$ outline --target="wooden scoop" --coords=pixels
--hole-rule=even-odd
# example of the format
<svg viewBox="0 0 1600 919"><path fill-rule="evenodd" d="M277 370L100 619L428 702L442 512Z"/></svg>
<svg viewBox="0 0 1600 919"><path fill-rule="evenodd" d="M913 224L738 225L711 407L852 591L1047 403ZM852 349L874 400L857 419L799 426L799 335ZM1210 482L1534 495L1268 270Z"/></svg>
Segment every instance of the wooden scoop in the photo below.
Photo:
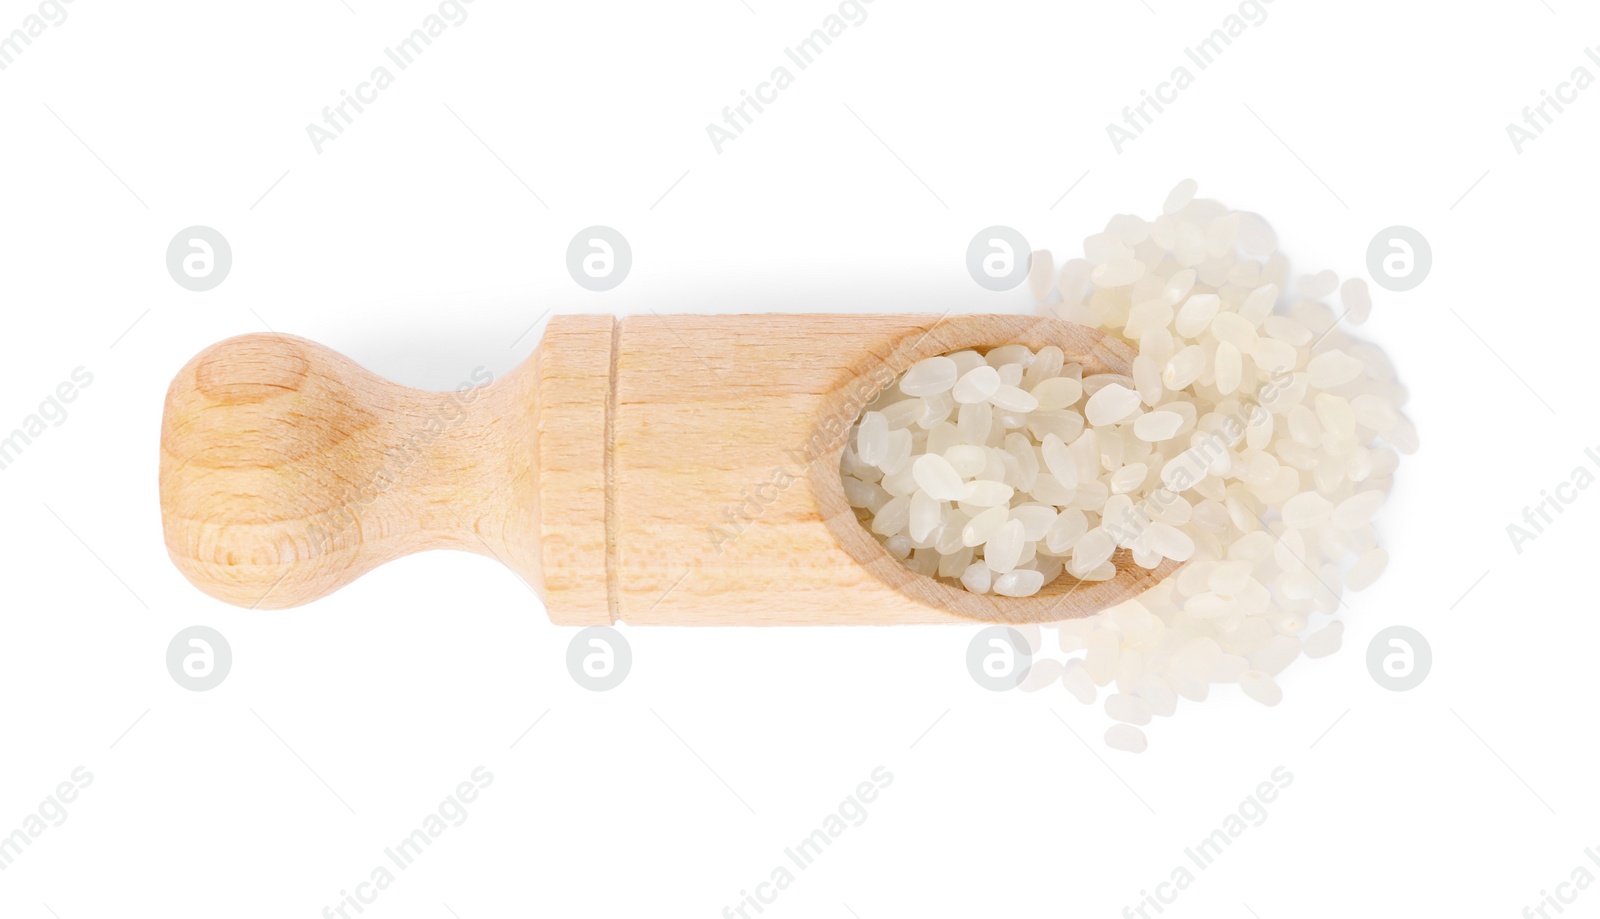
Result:
<svg viewBox="0 0 1600 919"><path fill-rule="evenodd" d="M528 581L558 624L790 625L1048 621L1086 616L1147 590L1179 566L1171 561L1146 571L1119 550L1114 580L1084 583L1064 575L1029 599L976 595L905 569L857 520L843 493L838 462L849 430L870 398L919 359L971 347L1056 345L1089 373L1128 373L1133 354L1124 344L1086 327L1029 316L818 315L554 317L535 354L503 378L446 394L397 386L310 341L268 333L230 339L203 351L178 373L168 392L161 438L160 488L166 543L174 563L200 590L246 607L284 608L318 599L391 559L430 548L464 549L494 557Z"/></svg>

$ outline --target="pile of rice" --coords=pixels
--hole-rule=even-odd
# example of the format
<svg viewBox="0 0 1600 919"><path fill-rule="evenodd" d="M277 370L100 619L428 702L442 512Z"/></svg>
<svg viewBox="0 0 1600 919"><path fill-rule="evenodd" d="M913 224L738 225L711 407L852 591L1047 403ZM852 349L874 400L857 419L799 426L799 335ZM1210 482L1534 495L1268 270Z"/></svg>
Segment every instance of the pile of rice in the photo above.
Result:
<svg viewBox="0 0 1600 919"><path fill-rule="evenodd" d="M1391 486L1400 455L1417 449L1416 430L1400 411L1407 395L1381 349L1346 337L1346 326L1365 322L1372 307L1365 282L1324 272L1289 279L1289 265L1261 217L1197 197L1193 180L1178 184L1155 219L1119 214L1084 244L1084 256L1055 267L1049 252L1034 252L1030 277L1044 313L1115 335L1138 352L1128 375L1084 373L1058 350L1011 344L929 358L911 367L864 409L840 461L846 495L864 526L913 571L977 593L1027 597L1058 578L1110 579L1117 548L1148 569L1169 558L1185 563L1179 571L1139 597L1094 616L1056 624L1061 650L1082 656L1035 660L1021 688L1037 690L1059 681L1079 700L1092 704L1105 686L1110 746L1136 752L1146 748L1141 725L1174 712L1179 697L1201 702L1213 683L1237 684L1248 697L1271 706L1282 698L1275 677L1299 656L1320 657L1338 650L1343 625L1335 619L1344 589L1360 591L1378 579L1389 561L1371 525ZM1022 630L1037 650L1037 629ZM1338 310L1323 302L1338 290Z"/></svg>

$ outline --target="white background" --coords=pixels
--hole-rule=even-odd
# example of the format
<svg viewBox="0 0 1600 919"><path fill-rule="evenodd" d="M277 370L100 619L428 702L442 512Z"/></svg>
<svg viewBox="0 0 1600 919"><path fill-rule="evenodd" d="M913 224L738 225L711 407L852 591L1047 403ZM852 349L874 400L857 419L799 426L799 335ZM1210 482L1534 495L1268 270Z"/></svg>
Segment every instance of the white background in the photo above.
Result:
<svg viewBox="0 0 1600 919"><path fill-rule="evenodd" d="M0 877L0 916L319 916L480 764L495 777L468 813L367 909L370 916L722 915L879 765L895 780L854 826L769 907L765 916L1122 915L1279 765L1294 783L1165 915L1271 919L1354 915L1519 915L1600 845L1600 792L1592 779L1593 529L1600 498L1584 495L1519 555L1505 529L1600 444L1592 417L1596 91L1590 89L1519 155L1504 128L1586 60L1600 17L1573 0L1452 3L1280 0L1119 156L1104 130L1235 8L1223 1L933 3L881 0L719 155L704 130L836 7L769 0L539 5L481 0L319 156L304 130L436 7L427 2L77 3L0 75L4 321L0 427L8 432L79 365L95 375L69 413L0 474L4 577L0 622L0 834L12 831L80 764L94 782ZM1119 210L1153 214L1174 182L1192 174L1206 194L1271 218L1298 267L1363 275L1366 244L1380 228L1406 223L1433 243L1433 274L1414 292L1378 294L1366 335L1388 348L1409 387L1424 450L1404 463L1379 527L1393 564L1377 586L1348 598L1345 650L1284 674L1285 702L1269 711L1227 689L1155 726L1143 757L1104 749L1105 717L1062 693L986 693L966 676L967 628L629 630L635 671L608 694L578 689L562 663L572 631L551 626L525 585L488 558L437 552L402 560L311 606L279 613L228 608L191 588L165 558L156 497L157 433L165 384L190 355L218 339L267 327L321 341L400 383L449 389L481 364L500 376L533 350L544 311L1028 311L1027 291L983 292L964 272L965 245L980 227L1007 223L1062 256ZM566 242L589 224L614 225L633 243L634 272L610 293L583 291L564 272ZM1372 634L1394 623L1416 627L1433 643L1433 674L1407 694L1379 689L1363 662ZM194 223L217 227L233 244L232 275L206 294L181 290L164 270L167 241ZM219 628L233 646L233 672L218 689L195 694L167 675L166 643L193 623ZM36 4L4 0L0 32L16 27Z"/></svg>

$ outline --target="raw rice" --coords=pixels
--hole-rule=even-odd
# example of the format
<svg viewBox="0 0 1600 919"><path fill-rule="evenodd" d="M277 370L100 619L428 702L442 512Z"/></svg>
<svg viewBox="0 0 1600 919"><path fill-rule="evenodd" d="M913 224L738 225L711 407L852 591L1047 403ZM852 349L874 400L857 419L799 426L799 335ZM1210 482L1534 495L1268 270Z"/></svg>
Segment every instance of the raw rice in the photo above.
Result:
<svg viewBox="0 0 1600 919"><path fill-rule="evenodd" d="M1175 712L1179 698L1202 702L1213 685L1233 683L1249 698L1270 707L1283 698L1278 678L1299 656L1321 658L1339 650L1344 592L1369 588L1389 564L1372 528L1402 454L1417 449L1415 428L1400 410L1406 395L1380 348L1348 338L1342 319L1362 324L1372 309L1366 282L1326 271L1292 278L1271 227L1258 216L1195 197L1195 182L1174 187L1156 219L1119 215L1083 244L1085 256L1054 265L1055 277L1030 277L1044 313L1118 336L1138 353L1128 375L1089 374L1052 346L1034 351L1016 343L920 360L869 405L852 431L841 461L845 495L865 526L909 569L975 593L1026 598L1057 582L1113 578L1112 554L1122 549L1147 569L1172 558L1185 565L1146 593L1092 617L1053 624L1065 661L1036 655L1026 689L1056 682L1088 705L1106 688L1107 746L1136 753L1147 746L1141 726ZM1320 302L1338 291L1339 309Z"/></svg>

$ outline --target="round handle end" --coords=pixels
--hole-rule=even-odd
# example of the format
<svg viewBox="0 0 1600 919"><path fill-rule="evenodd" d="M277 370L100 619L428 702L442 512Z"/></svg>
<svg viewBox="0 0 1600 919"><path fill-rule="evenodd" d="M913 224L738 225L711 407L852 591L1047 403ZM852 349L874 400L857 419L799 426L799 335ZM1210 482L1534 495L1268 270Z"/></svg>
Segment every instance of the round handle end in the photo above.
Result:
<svg viewBox="0 0 1600 919"><path fill-rule="evenodd" d="M423 549L453 547L493 555L531 580L537 578L536 554L526 543L535 511L532 489L517 483L535 451L529 411L504 401L532 397L516 386L480 386L451 393L420 392L385 381L322 346L291 336L257 333L224 341L200 353L181 370L169 388L161 433L160 493L167 550L178 567L200 590L229 603L254 608L289 608L324 596L388 560Z"/></svg>

